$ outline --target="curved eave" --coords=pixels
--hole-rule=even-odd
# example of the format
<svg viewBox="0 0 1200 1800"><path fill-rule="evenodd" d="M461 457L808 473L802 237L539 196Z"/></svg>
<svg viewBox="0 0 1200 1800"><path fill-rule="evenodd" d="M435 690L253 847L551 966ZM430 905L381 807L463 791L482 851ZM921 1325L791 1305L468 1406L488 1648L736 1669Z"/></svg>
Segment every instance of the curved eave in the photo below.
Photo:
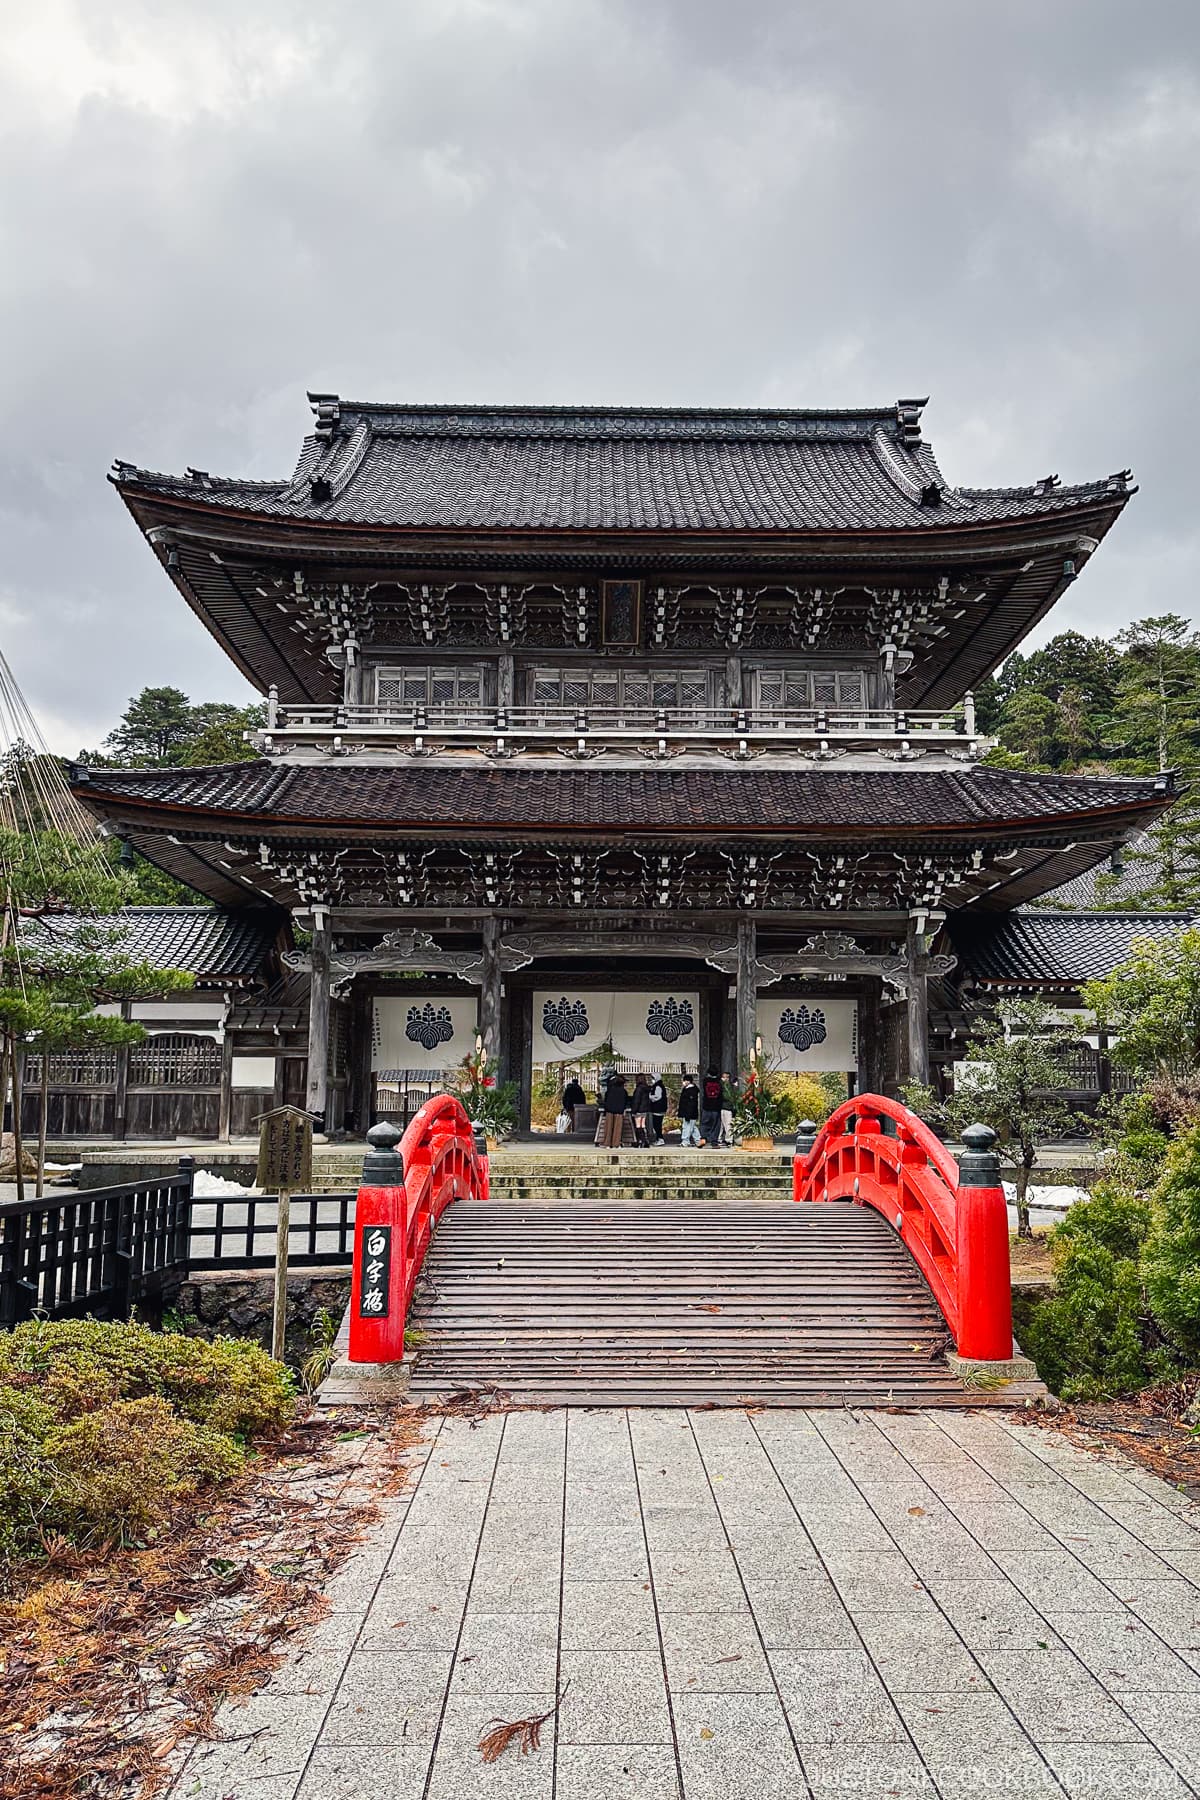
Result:
<svg viewBox="0 0 1200 1800"><path fill-rule="evenodd" d="M504 532L399 530L280 520L199 500L164 499L130 482L118 487L143 533L176 546L178 566L168 573L192 610L251 684L264 693L273 683L285 701L319 703L340 699L340 679L319 650L282 619L275 595L257 590L255 564L277 571L302 567L329 580L387 581L431 571L504 574L614 571L740 572L767 578L811 570L848 585L900 573L919 580L946 572L996 580L995 598L958 625L936 650L918 659L898 695L907 707L951 705L1002 661L1051 608L1068 582L1063 570L1068 556L1080 570L1091 552L1082 545L1104 538L1130 495L1116 493L1031 517L981 524L833 532L621 531Z"/></svg>
<svg viewBox="0 0 1200 1800"><path fill-rule="evenodd" d="M851 528L585 527L553 528L384 524L323 519L309 515L286 517L205 498L163 494L131 478L112 482L143 530L162 524L209 521L208 539L269 556L292 554L299 546L401 561L421 549L438 550L470 544L499 555L515 549L544 557L558 550L602 550L619 557L677 548L682 541L734 556L793 545L806 553L846 554L846 545L861 542L879 556L908 552L925 558L927 545L964 549L993 544L998 536L1022 544L1051 528L1059 535L1103 518L1108 528L1137 489L1082 489L1077 498L1064 491L1058 504L1041 511L987 519L957 520L951 507L932 514L920 526L855 526Z"/></svg>

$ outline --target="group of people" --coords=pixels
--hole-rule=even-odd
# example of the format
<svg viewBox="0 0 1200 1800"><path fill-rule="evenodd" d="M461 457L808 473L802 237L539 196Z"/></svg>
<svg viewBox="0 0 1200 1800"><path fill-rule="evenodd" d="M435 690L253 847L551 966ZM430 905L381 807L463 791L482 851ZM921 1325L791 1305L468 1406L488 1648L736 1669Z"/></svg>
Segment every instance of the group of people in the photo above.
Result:
<svg viewBox="0 0 1200 1800"><path fill-rule="evenodd" d="M601 1099L601 1145L611 1148L619 1147L623 1140L625 1114L631 1113L637 1147L650 1147L664 1141L664 1122L670 1102L663 1076L643 1073L636 1076L632 1094L622 1073L610 1074ZM701 1081L690 1074L684 1074L678 1102L682 1145L696 1147L723 1148L732 1146L732 1091L728 1074L710 1065ZM574 1116L574 1108L586 1104L586 1096L577 1076L572 1076L563 1089L562 1110Z"/></svg>

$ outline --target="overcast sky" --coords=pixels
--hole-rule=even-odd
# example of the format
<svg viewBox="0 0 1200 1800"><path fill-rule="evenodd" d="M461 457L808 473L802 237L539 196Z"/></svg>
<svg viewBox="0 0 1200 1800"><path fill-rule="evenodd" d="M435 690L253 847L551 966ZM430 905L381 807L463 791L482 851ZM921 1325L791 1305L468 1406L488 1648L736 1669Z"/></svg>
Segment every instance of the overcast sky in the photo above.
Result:
<svg viewBox="0 0 1200 1800"><path fill-rule="evenodd" d="M391 401L849 406L930 393L925 426L949 480L971 485L1098 477L1131 464L1142 488L1101 553L1054 615L1055 626L1107 631L1151 611L1197 612L1200 239L1200 0L511 0L38 0L8 0L0 42L0 384L0 640L55 749L95 745L143 684L178 684L195 699L249 698L244 685L171 587L104 478L112 459L259 477L288 474L309 421L305 388Z"/></svg>

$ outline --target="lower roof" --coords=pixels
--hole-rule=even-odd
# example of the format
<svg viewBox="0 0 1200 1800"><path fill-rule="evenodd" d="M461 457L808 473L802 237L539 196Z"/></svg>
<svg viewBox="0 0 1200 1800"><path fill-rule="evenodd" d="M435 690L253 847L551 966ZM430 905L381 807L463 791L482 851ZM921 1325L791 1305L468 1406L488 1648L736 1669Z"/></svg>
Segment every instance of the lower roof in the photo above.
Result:
<svg viewBox="0 0 1200 1800"><path fill-rule="evenodd" d="M817 835L887 832L908 835L951 830L1095 820L1122 813L1151 818L1170 802L1170 778L1064 776L977 768L792 769L563 766L551 768L426 763L294 765L262 760L207 768L130 770L75 768L72 782L80 799L103 817L149 812L302 827L419 830L498 828L531 832L603 831Z"/></svg>
<svg viewBox="0 0 1200 1800"><path fill-rule="evenodd" d="M1127 960L1137 939L1168 940L1194 924L1196 916L1190 913L1144 913L1120 911L1060 911L1019 909L1001 916L956 915L948 921L951 938L963 971L982 984L992 986L1077 987L1088 980L1104 978Z"/></svg>
<svg viewBox="0 0 1200 1800"><path fill-rule="evenodd" d="M193 975L199 985L252 981L264 977L280 928L280 914L264 908L229 909L204 905L129 906L103 923L119 931L119 950L131 962L147 963L158 969L178 969ZM71 938L78 922L73 915L55 915L30 922L27 934L31 939Z"/></svg>

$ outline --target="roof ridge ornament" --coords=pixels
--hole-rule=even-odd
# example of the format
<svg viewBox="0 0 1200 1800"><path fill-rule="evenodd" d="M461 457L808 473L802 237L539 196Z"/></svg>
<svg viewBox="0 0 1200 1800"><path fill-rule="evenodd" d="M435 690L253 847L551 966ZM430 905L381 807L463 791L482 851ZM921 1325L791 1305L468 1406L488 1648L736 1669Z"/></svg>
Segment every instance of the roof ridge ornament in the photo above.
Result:
<svg viewBox="0 0 1200 1800"><path fill-rule="evenodd" d="M921 398L899 399L896 404L896 418L902 443L915 444L921 442L921 412L928 403L928 396Z"/></svg>
<svg viewBox="0 0 1200 1800"><path fill-rule="evenodd" d="M315 417L316 436L330 438L340 429L340 396L332 393L316 393L310 391L307 396Z"/></svg>

